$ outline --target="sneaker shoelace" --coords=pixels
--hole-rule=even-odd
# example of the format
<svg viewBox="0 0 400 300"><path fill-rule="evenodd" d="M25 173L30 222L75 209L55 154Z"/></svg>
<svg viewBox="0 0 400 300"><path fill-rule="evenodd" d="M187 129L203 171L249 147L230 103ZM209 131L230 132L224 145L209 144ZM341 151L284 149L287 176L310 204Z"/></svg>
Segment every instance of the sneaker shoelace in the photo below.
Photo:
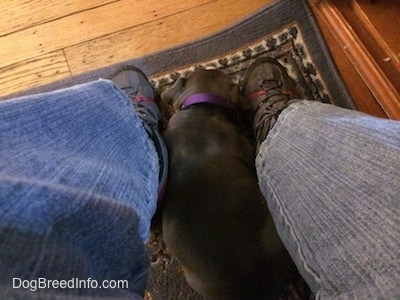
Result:
<svg viewBox="0 0 400 300"><path fill-rule="evenodd" d="M143 94L142 90L142 86L139 85L137 90L128 89L125 91L130 99L134 100L131 101L135 109L137 114L142 121L146 131L152 138L153 135L153 131L150 127L157 127L160 117L158 111L157 105L156 105L153 97L148 97Z"/></svg>
<svg viewBox="0 0 400 300"><path fill-rule="evenodd" d="M258 139L260 141L264 140L267 134L275 124L279 114L284 109L290 104L292 92L281 89L283 85L281 81L274 79L266 79L260 80L259 84L260 90L246 95L246 98L251 101L254 101L254 98L263 96L264 98L258 104L253 114L253 127L255 131L255 135Z"/></svg>
<svg viewBox="0 0 400 300"><path fill-rule="evenodd" d="M254 113L255 116L261 108L264 108L263 114L267 114L267 118L273 116L277 114L282 110L287 107L287 102L290 98L291 93L282 89L282 82L278 80L274 79L265 79L259 82L260 90L250 94L246 96L249 100L249 97L254 98L254 97L265 96L265 98L260 101ZM280 105L277 104L280 103Z"/></svg>

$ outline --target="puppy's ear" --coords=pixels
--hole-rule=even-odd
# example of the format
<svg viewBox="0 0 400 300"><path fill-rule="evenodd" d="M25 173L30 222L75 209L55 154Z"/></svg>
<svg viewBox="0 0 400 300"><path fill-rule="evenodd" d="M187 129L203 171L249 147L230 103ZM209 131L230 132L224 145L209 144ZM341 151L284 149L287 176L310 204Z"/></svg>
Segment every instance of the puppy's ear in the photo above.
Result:
<svg viewBox="0 0 400 300"><path fill-rule="evenodd" d="M164 102L174 105L173 100L178 98L181 94L186 84L186 79L181 77L177 79L177 80L172 86L163 92L161 94L161 98Z"/></svg>

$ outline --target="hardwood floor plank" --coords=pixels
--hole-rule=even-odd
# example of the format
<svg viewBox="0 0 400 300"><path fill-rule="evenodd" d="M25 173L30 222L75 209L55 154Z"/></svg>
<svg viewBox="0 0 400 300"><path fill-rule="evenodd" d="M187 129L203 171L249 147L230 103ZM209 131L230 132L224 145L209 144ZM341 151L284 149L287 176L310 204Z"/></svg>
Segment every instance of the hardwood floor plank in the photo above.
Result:
<svg viewBox="0 0 400 300"><path fill-rule="evenodd" d="M204 6L200 6L148 23L144 26L138 26L122 31L91 41L74 46L65 49L66 56L70 66L72 74L76 75L88 71L145 55L197 39L226 27L265 6L270 0L238 1L220 0Z"/></svg>
<svg viewBox="0 0 400 300"><path fill-rule="evenodd" d="M2 69L0 72L0 96L3 97L10 94L23 91L32 88L53 82L59 80L65 79L71 76L68 65L62 50L47 54L37 58L15 64Z"/></svg>
<svg viewBox="0 0 400 300"><path fill-rule="evenodd" d="M90 41L105 35L160 19L170 15L174 15L194 7L208 3L213 0L197 0L189 1L171 0L166 4L157 0L137 1L133 4L132 0L120 0L122 1L116 2L49 22L28 28L0 38L0 57L5 58L0 60L0 68L51 52L86 41Z"/></svg>
<svg viewBox="0 0 400 300"><path fill-rule="evenodd" d="M119 1L120 0L87 0L83 1L69 0L54 0L50 1L46 0L37 0L33 1L21 0L2 0L0 3L0 10L1 14L0 23L0 36L5 35L37 25L64 17L69 15L114 2Z"/></svg>

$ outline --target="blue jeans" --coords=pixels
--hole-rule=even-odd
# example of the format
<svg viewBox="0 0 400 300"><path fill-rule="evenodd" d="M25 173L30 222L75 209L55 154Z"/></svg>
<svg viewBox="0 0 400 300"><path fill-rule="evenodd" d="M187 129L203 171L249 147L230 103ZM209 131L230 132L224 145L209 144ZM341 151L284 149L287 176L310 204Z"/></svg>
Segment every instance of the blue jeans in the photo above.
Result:
<svg viewBox="0 0 400 300"><path fill-rule="evenodd" d="M32 297L42 295L79 296L96 299L100 296L127 298L142 297L145 288L148 269L148 257L144 246L149 234L150 220L156 208L159 166L157 154L133 108L123 93L109 81L103 80L45 94L0 102L0 296ZM298 104L293 104L283 112L274 128L262 145L256 162L260 184L276 223L280 235L302 274L318 297L325 299L337 297L395 298L399 293L395 285L399 280L399 208L400 190L398 182L400 167L399 163L400 123L376 118L327 105L305 101Z"/></svg>
<svg viewBox="0 0 400 300"><path fill-rule="evenodd" d="M26 298L40 295L41 293L82 294L86 296L116 296L133 298L134 294L143 295L149 268L149 261L145 246L149 234L151 218L156 210L159 166L157 153L126 95L108 81L101 80L91 83L45 94L0 102L0 288L0 298L16 295ZM42 279L56 280L67 288L48 290L52 285ZM97 288L104 283L108 286L119 284L125 288Z"/></svg>
<svg viewBox="0 0 400 300"><path fill-rule="evenodd" d="M291 105L281 113L276 124L261 147L256 162L260 185L274 219L279 234L301 273L308 283L318 299L400 299L400 122L375 118L361 113L310 101L304 101Z"/></svg>

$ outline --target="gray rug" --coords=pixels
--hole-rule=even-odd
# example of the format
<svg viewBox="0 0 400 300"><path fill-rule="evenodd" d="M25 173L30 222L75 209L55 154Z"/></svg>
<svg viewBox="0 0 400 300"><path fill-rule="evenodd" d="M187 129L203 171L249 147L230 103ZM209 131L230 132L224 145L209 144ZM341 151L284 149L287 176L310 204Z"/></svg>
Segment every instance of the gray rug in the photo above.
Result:
<svg viewBox="0 0 400 300"><path fill-rule="evenodd" d="M271 56L276 58L288 69L289 73L297 81L298 89L302 91L303 97L348 108L355 109L353 102L334 64L311 11L306 0L277 0L251 16L222 31L195 42L177 47L161 52L78 76L72 79L53 83L24 93L29 94L53 90L101 78L108 78L124 65L134 65L142 69L148 76L159 93L169 86L180 76L185 75L197 68L214 68L225 70L237 83L251 63L259 56ZM177 299L202 299L187 284L178 263L174 260L164 245L160 231L155 226L148 244L149 254L151 258L151 272L146 295L146 299L162 300ZM310 299L310 294L307 285L299 278L289 278L286 288L287 294L285 299Z"/></svg>

